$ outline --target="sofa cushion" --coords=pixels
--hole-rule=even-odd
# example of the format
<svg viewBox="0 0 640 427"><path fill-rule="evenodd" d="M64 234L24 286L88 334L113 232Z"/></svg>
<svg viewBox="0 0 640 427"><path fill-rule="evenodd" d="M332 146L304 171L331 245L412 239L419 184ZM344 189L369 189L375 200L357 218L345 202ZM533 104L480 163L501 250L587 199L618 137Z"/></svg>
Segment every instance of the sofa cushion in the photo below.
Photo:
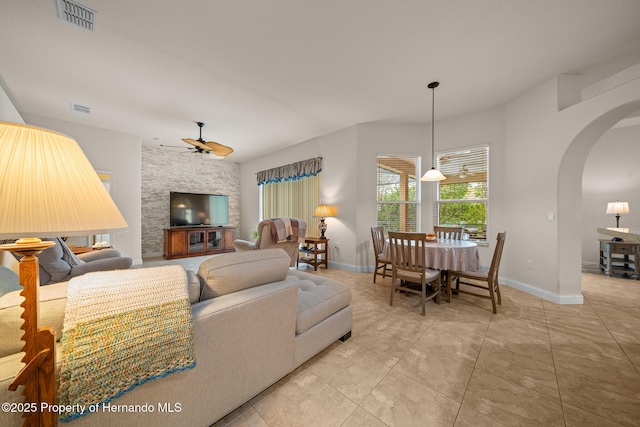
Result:
<svg viewBox="0 0 640 427"><path fill-rule="evenodd" d="M64 258L64 252L60 244L56 244L56 245L43 251L37 255L40 269L40 284L47 284L50 282L60 282L67 280L72 268L72 267ZM49 241L55 241L55 239L42 239Z"/></svg>
<svg viewBox="0 0 640 427"><path fill-rule="evenodd" d="M287 280L296 282L299 288L297 309L296 334L302 333L350 304L351 298L351 293L349 288L334 280L299 271L290 271Z"/></svg>
<svg viewBox="0 0 640 427"><path fill-rule="evenodd" d="M0 357L12 354L20 351L24 343L20 339L24 332L20 328L23 322L20 316L24 310L20 305L24 299L20 294L22 290L16 290L0 297L0 341ZM47 326L51 326L55 331L55 337L57 342L61 338L65 307L68 282L62 282L46 286L41 286L39 290L40 304L40 325Z"/></svg>
<svg viewBox="0 0 640 427"><path fill-rule="evenodd" d="M9 292L21 289L18 276L14 271L4 266L0 265L0 296L1 296Z"/></svg>
<svg viewBox="0 0 640 427"><path fill-rule="evenodd" d="M199 302L202 287L201 285L201 281L199 277L194 271L190 270L186 270L187 276L187 280L189 300L191 304Z"/></svg>
<svg viewBox="0 0 640 427"><path fill-rule="evenodd" d="M201 301L245 289L273 282L281 281L285 279L289 270L290 258L284 250L275 248L223 254L209 258L200 264L198 274L204 281L201 297Z"/></svg>

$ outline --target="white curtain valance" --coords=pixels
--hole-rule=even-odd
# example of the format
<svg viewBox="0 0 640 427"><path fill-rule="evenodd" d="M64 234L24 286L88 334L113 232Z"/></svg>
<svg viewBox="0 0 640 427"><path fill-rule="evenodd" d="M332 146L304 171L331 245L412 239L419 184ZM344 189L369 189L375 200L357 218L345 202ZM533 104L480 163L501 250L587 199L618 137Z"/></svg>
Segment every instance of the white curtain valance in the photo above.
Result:
<svg viewBox="0 0 640 427"><path fill-rule="evenodd" d="M295 180L310 176L314 176L321 172L321 163L322 157L319 157L310 159L270 169L258 172L257 173L257 184L260 185L277 182Z"/></svg>

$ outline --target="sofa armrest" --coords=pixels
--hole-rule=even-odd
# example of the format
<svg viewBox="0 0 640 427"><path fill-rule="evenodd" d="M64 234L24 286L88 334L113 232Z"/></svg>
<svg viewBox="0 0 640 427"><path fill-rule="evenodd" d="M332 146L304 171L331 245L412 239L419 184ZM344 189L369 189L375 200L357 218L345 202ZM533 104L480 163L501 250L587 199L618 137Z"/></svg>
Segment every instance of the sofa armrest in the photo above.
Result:
<svg viewBox="0 0 640 427"><path fill-rule="evenodd" d="M121 257L121 253L115 249L102 249L100 250L95 250L88 252L82 253L77 255L78 258L85 262L92 262L97 260L110 258Z"/></svg>
<svg viewBox="0 0 640 427"><path fill-rule="evenodd" d="M233 245L237 252L238 251L245 251L252 250L256 249L255 243L249 241L237 239L233 241Z"/></svg>
<svg viewBox="0 0 640 427"><path fill-rule="evenodd" d="M72 268L69 279L75 277L91 272L98 271L105 271L130 268L132 264L132 259L128 257L115 257L113 258L107 258L81 264Z"/></svg>

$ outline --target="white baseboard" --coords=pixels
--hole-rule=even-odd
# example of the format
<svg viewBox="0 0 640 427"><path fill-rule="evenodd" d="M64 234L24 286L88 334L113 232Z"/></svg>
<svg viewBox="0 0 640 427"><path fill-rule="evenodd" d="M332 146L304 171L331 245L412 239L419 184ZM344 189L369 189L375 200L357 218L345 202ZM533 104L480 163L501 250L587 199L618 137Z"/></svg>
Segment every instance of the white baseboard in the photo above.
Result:
<svg viewBox="0 0 640 427"><path fill-rule="evenodd" d="M500 278L500 282L505 284L505 285L522 291L527 293L558 304L575 304L580 305L584 303L583 294L573 295L561 295L512 279L505 278Z"/></svg>
<svg viewBox="0 0 640 427"><path fill-rule="evenodd" d="M337 262L329 261L329 267L332 268L354 272L369 272L368 267L366 266L357 266L349 264L341 263Z"/></svg>

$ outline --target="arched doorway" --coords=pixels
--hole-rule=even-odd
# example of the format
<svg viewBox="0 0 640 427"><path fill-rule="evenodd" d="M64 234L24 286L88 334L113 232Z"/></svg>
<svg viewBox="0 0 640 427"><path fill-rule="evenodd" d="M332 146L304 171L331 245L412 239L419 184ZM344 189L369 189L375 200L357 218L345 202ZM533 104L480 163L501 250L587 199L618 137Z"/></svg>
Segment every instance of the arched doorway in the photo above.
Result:
<svg viewBox="0 0 640 427"><path fill-rule="evenodd" d="M585 124L583 128L573 139L564 155L559 169L558 183L558 271L559 295L581 295L581 285L582 239L577 237L581 235L582 176L583 168L590 151L598 140L614 125L621 120L640 110L640 97L637 90L640 85L635 81L636 96L632 100L634 91L626 92L630 96L626 99L620 97L617 103L611 101L608 105L602 105L599 112L594 112L590 115L584 114L583 120Z"/></svg>

